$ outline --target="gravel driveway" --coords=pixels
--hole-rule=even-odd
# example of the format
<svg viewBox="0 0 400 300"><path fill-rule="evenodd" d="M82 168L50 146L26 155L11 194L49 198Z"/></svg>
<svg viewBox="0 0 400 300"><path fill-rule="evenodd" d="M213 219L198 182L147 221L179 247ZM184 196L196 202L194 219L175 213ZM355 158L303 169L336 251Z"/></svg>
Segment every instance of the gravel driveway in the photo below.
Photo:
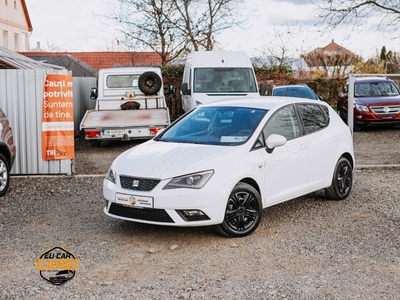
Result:
<svg viewBox="0 0 400 300"><path fill-rule="evenodd" d="M322 191L265 209L261 224L252 235L237 239L230 239L219 236L212 228L181 228L154 226L117 220L104 216L101 186L105 172L113 159L122 151L132 146L135 142L109 143L94 149L78 138L76 145L76 176L28 177L13 177L8 195L0 199L0 299L372 299L400 299L400 244L399 167L376 168L370 165L389 165L400 164L399 142L400 127L390 128L378 128L353 134L358 167L354 174L354 186L350 197L343 201L327 201ZM66 247L80 262L74 278L61 285L54 285L41 278L36 266L41 254L53 247Z"/></svg>

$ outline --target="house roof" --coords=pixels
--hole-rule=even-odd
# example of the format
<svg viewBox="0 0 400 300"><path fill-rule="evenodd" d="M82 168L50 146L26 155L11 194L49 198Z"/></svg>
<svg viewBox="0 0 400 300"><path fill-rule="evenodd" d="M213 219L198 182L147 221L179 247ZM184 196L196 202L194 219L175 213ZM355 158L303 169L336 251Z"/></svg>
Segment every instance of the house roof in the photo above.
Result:
<svg viewBox="0 0 400 300"><path fill-rule="evenodd" d="M36 61L25 56L17 53L6 48L0 46L0 69L65 69L57 65L46 64L46 63Z"/></svg>
<svg viewBox="0 0 400 300"><path fill-rule="evenodd" d="M331 53L344 54L350 55L348 54L355 56L355 54L351 52L351 51L340 45L334 42L333 38L331 42L331 43L324 47L317 48L310 52L316 51L315 52Z"/></svg>
<svg viewBox="0 0 400 300"><path fill-rule="evenodd" d="M61 57L69 55L81 61L96 70L107 68L117 67L122 66L150 66L161 65L162 62L159 54L155 52L119 52L106 51L102 52L20 52L24 55L32 58L36 56L44 57L45 56L49 57L56 56Z"/></svg>
<svg viewBox="0 0 400 300"><path fill-rule="evenodd" d="M28 31L31 32L33 31L33 29L29 14L26 4L25 0L21 0L21 2L23 10L27 23L28 27Z"/></svg>
<svg viewBox="0 0 400 300"><path fill-rule="evenodd" d="M36 61L40 61L45 63L49 63L54 65L61 66L71 71L73 76L80 77L97 77L98 71L92 67L71 55L67 54L68 55L56 56L49 56L45 54L41 55L37 55L31 56L27 53L26 56Z"/></svg>

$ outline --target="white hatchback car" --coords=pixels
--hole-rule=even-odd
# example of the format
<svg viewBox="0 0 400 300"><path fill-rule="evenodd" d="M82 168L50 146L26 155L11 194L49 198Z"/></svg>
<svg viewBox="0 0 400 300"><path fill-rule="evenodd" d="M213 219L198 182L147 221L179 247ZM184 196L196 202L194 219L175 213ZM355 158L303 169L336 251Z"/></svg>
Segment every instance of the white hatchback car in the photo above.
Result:
<svg viewBox="0 0 400 300"><path fill-rule="evenodd" d="M112 164L103 183L103 195L106 200L105 214L120 219L152 224L175 226L196 226L215 225L220 233L230 237L238 237L248 235L256 229L261 219L264 208L319 190L324 189L328 198L338 200L346 198L351 191L353 170L355 165L351 132L335 111L326 102L294 98L271 97L270 98L224 100L197 107L179 119L153 139L132 148L119 155Z"/></svg>

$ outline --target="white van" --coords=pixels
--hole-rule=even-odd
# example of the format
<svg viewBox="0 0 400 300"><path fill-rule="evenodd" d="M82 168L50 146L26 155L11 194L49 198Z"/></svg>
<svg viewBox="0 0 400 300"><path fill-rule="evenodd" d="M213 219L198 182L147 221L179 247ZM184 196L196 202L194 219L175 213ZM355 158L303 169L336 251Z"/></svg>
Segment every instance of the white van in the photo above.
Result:
<svg viewBox="0 0 400 300"><path fill-rule="evenodd" d="M198 105L237 96L246 97L258 97L266 92L266 84L261 82L259 91L255 74L250 58L243 52L213 51L197 51L189 54L186 60L183 77L183 82L181 87L182 101L182 107L185 113Z"/></svg>

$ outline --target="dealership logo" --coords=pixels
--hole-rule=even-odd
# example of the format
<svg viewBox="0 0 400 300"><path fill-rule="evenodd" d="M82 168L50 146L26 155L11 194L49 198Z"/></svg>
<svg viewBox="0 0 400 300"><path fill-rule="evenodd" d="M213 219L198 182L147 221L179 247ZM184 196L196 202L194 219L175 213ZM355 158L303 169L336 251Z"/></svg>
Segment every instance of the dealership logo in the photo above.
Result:
<svg viewBox="0 0 400 300"><path fill-rule="evenodd" d="M37 262L36 269L40 271L40 275L42 278L55 285L60 285L71 279L75 276L75 272L78 267L79 262L75 257L73 253L64 248L60 247L54 247L45 252L41 254L41 255Z"/></svg>

